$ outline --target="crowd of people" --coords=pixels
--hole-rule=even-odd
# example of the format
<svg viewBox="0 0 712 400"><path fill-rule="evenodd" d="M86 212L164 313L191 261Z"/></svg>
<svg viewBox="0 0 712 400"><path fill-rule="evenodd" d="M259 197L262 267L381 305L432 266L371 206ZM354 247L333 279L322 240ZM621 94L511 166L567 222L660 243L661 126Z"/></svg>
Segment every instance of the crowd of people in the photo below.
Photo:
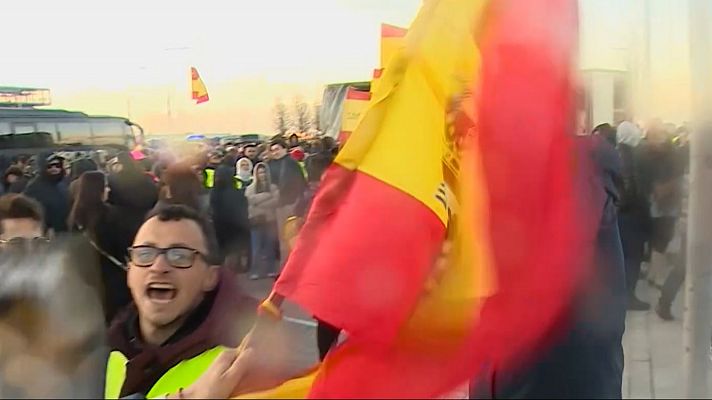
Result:
<svg viewBox="0 0 712 400"><path fill-rule="evenodd" d="M106 398L171 396L176 398L219 397L268 389L301 371L288 371L279 360L262 360L247 373L234 365L247 361L224 349L239 347L253 326L261 326L280 317L279 307L269 301L261 304L241 293L233 273L247 273L250 279L275 278L291 247L283 231L289 220L305 216L322 176L338 151L329 139L304 143L295 136L289 138L275 137L269 142L203 146L197 153L178 155L162 150L125 152L103 162L89 155L69 162L60 154L40 154L30 169L26 158L19 157L7 168L3 181L4 196L0 197L0 245L9 246L18 241L44 242L71 232L85 240L100 261L95 278L88 278L101 294L109 348L105 390ZM664 320L672 320L671 305L684 279L686 176L689 157L688 130L655 122L643 129L628 120L615 127L602 123L583 139L581 148L593 159L595 185L603 193L596 251L596 278L571 306L570 330L532 367L520 375L508 375L494 367L472 382L471 395L478 397L547 397L564 393L576 397L620 397L623 357L621 343L625 325L625 311L642 311L651 308L635 292L642 276L661 293L655 309ZM319 321L318 342L321 358L338 339L340 329ZM259 347L263 336L250 335L251 348ZM228 373L244 374L235 380L218 379Z"/></svg>
<svg viewBox="0 0 712 400"><path fill-rule="evenodd" d="M289 218L303 216L320 177L333 158L336 146L329 138L302 142L294 135L287 140L275 136L270 142L217 145L209 142L203 143L194 153L177 155L167 149L122 152L104 162L95 153L87 152L70 161L64 154L46 153L33 157L17 156L4 173L2 189L7 194L22 194L23 198L11 197L17 202L28 203L30 208L41 210L43 229L30 235L34 237L49 237L70 232L81 234L89 241L99 255L104 284L107 288L105 302L107 322L131 300L127 286L123 266L127 251L146 216L170 205L184 205L196 210L213 225L220 253L228 267L236 272L248 272L251 279L275 278L288 251L280 229ZM10 229L2 232L3 238L24 237Z"/></svg>

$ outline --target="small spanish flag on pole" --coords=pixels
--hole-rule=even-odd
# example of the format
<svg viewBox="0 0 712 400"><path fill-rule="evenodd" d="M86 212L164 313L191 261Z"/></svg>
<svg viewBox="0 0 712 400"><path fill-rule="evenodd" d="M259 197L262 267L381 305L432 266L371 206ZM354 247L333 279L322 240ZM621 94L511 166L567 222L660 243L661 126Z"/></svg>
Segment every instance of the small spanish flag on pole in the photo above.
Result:
<svg viewBox="0 0 712 400"><path fill-rule="evenodd" d="M381 24L381 52L380 56L381 62L381 68L385 68L393 56L400 50L405 47L405 37L409 29L387 24Z"/></svg>
<svg viewBox="0 0 712 400"><path fill-rule="evenodd" d="M191 67L191 81L192 95L192 99L196 101L196 104L200 104L209 101L209 97L207 89L198 72L195 67Z"/></svg>

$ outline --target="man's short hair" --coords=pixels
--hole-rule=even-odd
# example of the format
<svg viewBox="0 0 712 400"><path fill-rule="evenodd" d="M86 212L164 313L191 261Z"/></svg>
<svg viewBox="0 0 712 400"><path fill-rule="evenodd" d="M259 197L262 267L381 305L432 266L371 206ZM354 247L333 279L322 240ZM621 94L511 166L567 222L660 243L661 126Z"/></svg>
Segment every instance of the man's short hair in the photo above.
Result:
<svg viewBox="0 0 712 400"><path fill-rule="evenodd" d="M14 193L12 194L7 194L0 197L0 221L7 219L31 219L40 223L43 223L44 219L43 207L35 200L21 194Z"/></svg>
<svg viewBox="0 0 712 400"><path fill-rule="evenodd" d="M159 207L148 214L146 221L154 217L163 222L170 221L190 220L195 222L200 228L204 238L206 245L207 254L205 254L206 261L210 264L215 265L222 265L222 260L212 224L196 210L187 206L179 204L172 204Z"/></svg>
<svg viewBox="0 0 712 400"><path fill-rule="evenodd" d="M282 138L275 138L270 141L270 148L275 145L278 145L285 149L288 149L289 147L286 141Z"/></svg>

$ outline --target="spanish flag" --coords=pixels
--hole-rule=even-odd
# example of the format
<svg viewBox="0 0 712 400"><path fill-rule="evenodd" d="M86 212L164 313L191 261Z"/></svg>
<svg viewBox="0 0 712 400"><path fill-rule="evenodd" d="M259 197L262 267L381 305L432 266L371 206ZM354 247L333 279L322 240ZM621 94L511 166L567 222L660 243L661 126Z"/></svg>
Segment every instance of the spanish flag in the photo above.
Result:
<svg viewBox="0 0 712 400"><path fill-rule="evenodd" d="M191 66L191 81L192 95L192 99L196 101L196 104L200 104L209 101L209 97L207 89L196 68Z"/></svg>
<svg viewBox="0 0 712 400"><path fill-rule="evenodd" d="M593 230L578 217L585 209L575 186L572 134L574 109L572 72L577 40L577 4L569 0L433 0L425 2L405 39L405 44L389 63L356 130L326 174L299 238L274 291L300 305L319 319L344 330L347 338L327 355L309 394L315 398L429 398L440 396L491 366L520 367L553 334L581 279Z"/></svg>
<svg viewBox="0 0 712 400"><path fill-rule="evenodd" d="M407 29L392 25L386 24L381 24L381 48L380 52L381 68L385 68L395 54L399 52L405 46L405 37L407 33Z"/></svg>

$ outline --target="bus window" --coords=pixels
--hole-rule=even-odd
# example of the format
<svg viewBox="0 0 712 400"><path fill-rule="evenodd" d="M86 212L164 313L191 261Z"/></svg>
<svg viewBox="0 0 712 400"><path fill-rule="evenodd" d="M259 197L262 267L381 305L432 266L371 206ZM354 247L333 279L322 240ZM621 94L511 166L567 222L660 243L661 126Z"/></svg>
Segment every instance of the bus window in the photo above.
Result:
<svg viewBox="0 0 712 400"><path fill-rule="evenodd" d="M91 126L89 122L57 122L57 129L59 134L60 142L83 142L91 138Z"/></svg>
<svg viewBox="0 0 712 400"><path fill-rule="evenodd" d="M15 134L31 133L36 132L36 129L34 124L30 123L16 123L14 124L13 125L13 130Z"/></svg>
<svg viewBox="0 0 712 400"><path fill-rule="evenodd" d="M8 134L12 133L10 128L10 124L7 122L0 122L0 134Z"/></svg>
<svg viewBox="0 0 712 400"><path fill-rule="evenodd" d="M94 137L120 137L125 136L129 134L128 127L123 121L92 121L92 129Z"/></svg>
<svg viewBox="0 0 712 400"><path fill-rule="evenodd" d="M49 123L47 122L39 122L35 125L37 125L37 131L39 132L43 132L50 133L54 139L57 137L57 131L56 126L54 122Z"/></svg>

